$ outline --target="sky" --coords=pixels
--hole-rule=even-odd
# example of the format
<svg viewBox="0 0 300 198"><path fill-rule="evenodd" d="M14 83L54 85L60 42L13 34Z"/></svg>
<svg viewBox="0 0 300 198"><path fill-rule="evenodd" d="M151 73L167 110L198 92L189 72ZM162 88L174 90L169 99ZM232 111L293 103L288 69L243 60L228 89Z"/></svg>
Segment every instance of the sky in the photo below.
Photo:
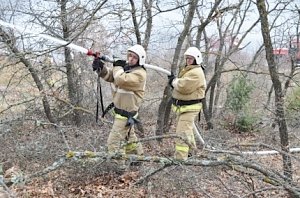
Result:
<svg viewBox="0 0 300 198"><path fill-rule="evenodd" d="M153 26L153 31L151 37L151 46L154 50L161 49L169 50L174 48L177 42L178 37L182 30L183 26L183 14L182 10L175 10L175 11L163 13L158 15L154 17ZM243 46L250 43L245 50L251 51L255 51L262 43L262 37L260 31L260 24L254 30L249 33L241 45ZM112 32L114 28L120 27L120 25L124 26L132 26L131 21L127 21L123 20L121 25L118 20L111 17L108 17L101 21L108 32ZM252 24L254 20L258 18L257 8L252 4L251 10L248 14L247 20L243 24L243 30L247 30ZM120 51L124 51L124 46L118 44L118 42L122 43L122 40L126 40L126 36L120 35L117 39L111 38L111 42L116 42L112 50L112 54L116 54ZM175 1L167 0L165 1L160 1L161 9L166 9L172 7L174 2ZM208 26L207 31L210 35L217 34L215 22L213 22L212 25ZM128 1L116 0L119 4L119 8L115 7L115 11L120 8L129 8ZM127 14L120 16L123 19L132 17L128 11ZM276 16L276 13L269 15L270 21ZM192 25L199 25L199 20L195 19ZM199 10L203 13L204 17L208 12L203 9ZM285 21L289 16L285 16L278 21ZM13 21L14 23L23 25L22 21ZM276 0L268 1L270 3L270 7L272 7L272 2ZM206 4L209 5L209 1L206 1ZM226 7L225 3L222 7ZM26 27L30 27L27 23ZM231 3L234 1L228 1Z"/></svg>

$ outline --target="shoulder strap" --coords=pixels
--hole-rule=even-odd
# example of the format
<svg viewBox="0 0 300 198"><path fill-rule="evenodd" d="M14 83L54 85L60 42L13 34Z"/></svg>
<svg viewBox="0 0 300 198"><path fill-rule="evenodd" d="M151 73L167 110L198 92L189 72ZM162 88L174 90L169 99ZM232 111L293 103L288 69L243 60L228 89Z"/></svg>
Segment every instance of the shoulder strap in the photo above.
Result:
<svg viewBox="0 0 300 198"><path fill-rule="evenodd" d="M114 108L114 103L112 103L114 102L110 103L102 113L102 119L105 115L106 114L113 108Z"/></svg>

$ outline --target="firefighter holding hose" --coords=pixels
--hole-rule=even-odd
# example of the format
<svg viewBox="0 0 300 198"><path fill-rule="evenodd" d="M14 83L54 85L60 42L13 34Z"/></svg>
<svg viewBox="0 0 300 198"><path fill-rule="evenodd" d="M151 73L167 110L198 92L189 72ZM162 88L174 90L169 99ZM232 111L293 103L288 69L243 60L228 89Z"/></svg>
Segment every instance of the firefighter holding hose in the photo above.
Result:
<svg viewBox="0 0 300 198"><path fill-rule="evenodd" d="M93 66L93 70L98 72L101 78L102 78L106 81L111 83L113 95L114 115L114 122L107 141L108 152L113 155L117 153L124 154L132 154L143 155L143 149L141 143L134 143L126 144L126 142L137 142L137 137L134 131L134 125L137 121L138 111L143 99L145 93L146 77L146 71L143 66L145 63L146 57L146 53L144 49L141 45L135 45L127 49L127 61L123 60L118 60L113 62L113 67L112 69L105 66L98 54L95 58L92 65ZM126 168L125 161L120 160L118 163L120 172L123 172Z"/></svg>

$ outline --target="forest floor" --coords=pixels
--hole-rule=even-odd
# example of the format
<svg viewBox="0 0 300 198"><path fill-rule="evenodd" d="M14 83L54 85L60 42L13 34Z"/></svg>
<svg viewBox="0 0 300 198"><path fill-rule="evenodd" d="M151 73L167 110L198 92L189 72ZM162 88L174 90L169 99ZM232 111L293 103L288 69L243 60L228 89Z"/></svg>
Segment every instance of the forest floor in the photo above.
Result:
<svg viewBox="0 0 300 198"><path fill-rule="evenodd" d="M262 176L254 172L239 171L238 167L218 166L184 166L179 164L165 168L143 180L144 177L152 171L160 168L162 164L144 162L141 166L131 167L123 174L118 174L115 168L110 162L91 160L77 160L66 163L61 167L45 175L35 178L29 182L24 183L8 184L6 189L12 197L59 197L63 198L72 197L175 197L277 197L287 197L287 192L280 187L273 186L264 182ZM50 126L38 126L32 122L16 122L15 125L2 130L0 141L1 148L0 163L3 167L4 178L15 178L19 175L29 175L42 170L51 165L70 150L75 151L104 151L110 127L110 124L94 125L86 125L79 128L71 127L65 127L60 130ZM233 133L222 128L207 131L202 129L202 134L208 145L217 149L228 150L247 150L247 148L242 148L241 145L262 143L279 148L279 135L276 129L265 127L262 131L249 133ZM146 155L166 157L172 157L174 150L172 139L166 139L159 143L154 141L143 144ZM267 169L282 172L282 159L280 155L256 156L248 157L249 161L253 161ZM299 154L294 154L292 159L294 173L293 178L295 183L300 187L300 179ZM145 132L144 137L154 136L152 128L156 125L149 120L144 123ZM299 131L295 130L291 132L291 147L299 146ZM2 187L2 196L5 197L5 189ZM196 153L200 154L207 151L197 150ZM61 138L63 132L66 138Z"/></svg>

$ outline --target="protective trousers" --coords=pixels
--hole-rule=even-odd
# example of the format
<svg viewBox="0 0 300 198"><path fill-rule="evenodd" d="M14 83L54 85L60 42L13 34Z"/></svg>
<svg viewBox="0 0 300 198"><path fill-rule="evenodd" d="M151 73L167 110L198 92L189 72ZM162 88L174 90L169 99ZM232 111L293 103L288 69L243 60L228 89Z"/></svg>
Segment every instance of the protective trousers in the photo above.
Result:
<svg viewBox="0 0 300 198"><path fill-rule="evenodd" d="M177 138L175 141L175 159L182 160L186 160L188 157L189 150L192 149L196 148L196 144L193 131L193 125L195 117L198 115L198 111L193 111L189 112L185 112L178 114L177 119L176 135L180 136L182 139Z"/></svg>
<svg viewBox="0 0 300 198"><path fill-rule="evenodd" d="M108 138L107 144L108 148L108 152L111 154L117 153L124 154L132 154L143 155L143 149L141 143L133 143L125 145L125 142L129 141L127 142L137 141L137 137L134 131L134 126L125 126L127 122L127 119L123 119L117 118L115 117L113 126Z"/></svg>

